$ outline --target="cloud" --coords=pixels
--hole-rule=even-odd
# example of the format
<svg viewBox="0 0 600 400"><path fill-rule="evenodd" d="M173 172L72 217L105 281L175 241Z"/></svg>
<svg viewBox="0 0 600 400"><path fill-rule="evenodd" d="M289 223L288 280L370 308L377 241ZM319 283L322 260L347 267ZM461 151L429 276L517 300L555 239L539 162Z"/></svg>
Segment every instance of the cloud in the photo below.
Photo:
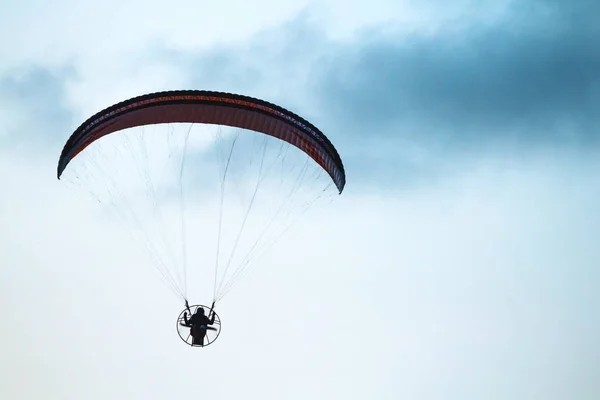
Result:
<svg viewBox="0 0 600 400"><path fill-rule="evenodd" d="M431 27L411 24L409 29L398 28L393 19L379 27L364 27L349 36L339 37L309 11L283 25L265 29L245 43L221 46L199 53L165 48L156 57L173 59L188 73L190 86L242 92L271 100L295 111L320 127L333 140L348 166L348 175L364 186L410 186L442 179L449 173L459 173L464 158L481 160L490 155L507 159L556 156L560 159L583 155L597 144L600 89L600 59L596 37L598 29L594 19L596 4L589 1L569 2L532 1L526 4L512 2L471 8L466 13L467 4L458 7L463 13L432 3L420 8L406 8L408 15L430 17ZM444 14L433 13L437 6Z"/></svg>
<svg viewBox="0 0 600 400"><path fill-rule="evenodd" d="M511 142L531 146L553 143L583 145L596 144L600 97L600 48L596 39L599 29L595 21L599 6L591 1L559 2L532 1L513 5L500 21L481 23L474 20L457 24L448 23L432 34L415 34L406 36L372 35L334 51L322 68L315 86L321 106L333 115L350 132L359 137L363 135L373 138L409 137L414 141L443 142L445 146L462 151L465 147Z"/></svg>

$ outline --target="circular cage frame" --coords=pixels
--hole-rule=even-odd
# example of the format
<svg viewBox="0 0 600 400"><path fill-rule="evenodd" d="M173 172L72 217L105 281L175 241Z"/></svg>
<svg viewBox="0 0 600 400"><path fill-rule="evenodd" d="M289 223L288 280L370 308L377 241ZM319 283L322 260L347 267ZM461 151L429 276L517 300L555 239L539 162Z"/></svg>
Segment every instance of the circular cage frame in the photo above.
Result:
<svg viewBox="0 0 600 400"><path fill-rule="evenodd" d="M219 336L221 331L221 320L218 314L213 310L211 311L210 307L203 305L192 305L185 309L179 314L176 323L176 328L179 336L183 342L192 347L205 347L215 342ZM190 317L195 313L198 308L203 308L207 316L212 312L215 316L214 324L210 325L216 329L214 330L207 329L204 339L204 345L193 344L191 332L191 328L184 325L184 314L191 311Z"/></svg>

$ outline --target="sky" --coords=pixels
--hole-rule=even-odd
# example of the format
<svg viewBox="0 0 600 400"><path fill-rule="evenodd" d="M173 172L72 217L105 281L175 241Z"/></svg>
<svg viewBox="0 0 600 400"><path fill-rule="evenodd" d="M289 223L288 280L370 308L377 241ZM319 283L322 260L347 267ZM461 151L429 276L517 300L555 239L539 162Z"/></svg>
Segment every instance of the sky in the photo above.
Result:
<svg viewBox="0 0 600 400"><path fill-rule="evenodd" d="M176 397L287 399L597 399L600 395L600 350L599 283L600 117L600 3L591 0L453 1L372 0L367 2L333 0L282 2L272 0L168 3L156 1L98 2L11 0L0 3L0 24L8 34L0 35L0 316L0 399L160 399ZM176 334L175 321L184 304L164 285L121 227L56 176L56 162L66 138L90 115L114 103L144 93L171 89L204 89L241 93L277 103L313 122L332 140L344 162L348 182L343 193L309 211L217 305L223 328L217 341L204 349L186 347ZM214 204L198 202L189 212L214 215ZM198 265L191 279L211 279L211 268ZM199 302L208 297L199 290L189 296Z"/></svg>

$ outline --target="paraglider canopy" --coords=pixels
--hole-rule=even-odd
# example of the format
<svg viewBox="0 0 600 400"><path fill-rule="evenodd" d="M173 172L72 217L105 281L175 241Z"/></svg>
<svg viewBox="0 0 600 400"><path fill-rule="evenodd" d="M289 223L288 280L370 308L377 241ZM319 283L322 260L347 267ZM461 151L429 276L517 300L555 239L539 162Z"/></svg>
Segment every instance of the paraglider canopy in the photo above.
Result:
<svg viewBox="0 0 600 400"><path fill-rule="evenodd" d="M58 163L57 175L59 179L67 165L74 157L95 141L104 136L117 131L143 125L178 122L183 123L194 123L217 124L257 131L283 140L297 147L307 154L323 168L331 176L341 194L345 185L345 172L339 154L324 134L316 127L299 116L281 107L263 100L241 95L219 92L187 90L189 91L172 91L153 93L133 98L114 105L92 116L74 132L65 145Z"/></svg>

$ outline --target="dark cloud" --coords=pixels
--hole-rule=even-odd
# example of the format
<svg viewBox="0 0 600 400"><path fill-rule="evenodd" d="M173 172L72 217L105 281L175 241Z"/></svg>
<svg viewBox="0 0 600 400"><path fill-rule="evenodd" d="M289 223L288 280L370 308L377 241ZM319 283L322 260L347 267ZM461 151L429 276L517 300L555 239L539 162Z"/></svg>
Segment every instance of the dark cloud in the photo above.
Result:
<svg viewBox="0 0 600 400"><path fill-rule="evenodd" d="M479 24L475 21L459 29L455 26L448 26L432 35L415 35L407 37L370 37L357 44L343 48L331 56L320 73L316 87L322 107L330 111L349 132L383 138L392 136L417 137L445 141L449 145L493 142L504 139L536 144L568 141L579 144L597 143L599 134L600 108L600 26L596 21L600 11L600 3L591 1L531 1L512 7L502 21L489 25Z"/></svg>
<svg viewBox="0 0 600 400"><path fill-rule="evenodd" d="M600 107L600 38L600 2L586 0L564 1L535 0L513 3L501 16L482 22L469 15L437 28L433 33L391 34L389 27L372 27L362 33L358 41L333 42L304 15L273 30L265 31L246 44L235 47L219 47L199 55L187 56L194 86L215 88L217 82L232 90L268 99L293 110L317 125L328 135L341 153L352 181L371 182L380 188L382 181L424 181L448 174L457 157L486 157L491 153L527 158L552 148L576 153L596 146L599 137Z"/></svg>

